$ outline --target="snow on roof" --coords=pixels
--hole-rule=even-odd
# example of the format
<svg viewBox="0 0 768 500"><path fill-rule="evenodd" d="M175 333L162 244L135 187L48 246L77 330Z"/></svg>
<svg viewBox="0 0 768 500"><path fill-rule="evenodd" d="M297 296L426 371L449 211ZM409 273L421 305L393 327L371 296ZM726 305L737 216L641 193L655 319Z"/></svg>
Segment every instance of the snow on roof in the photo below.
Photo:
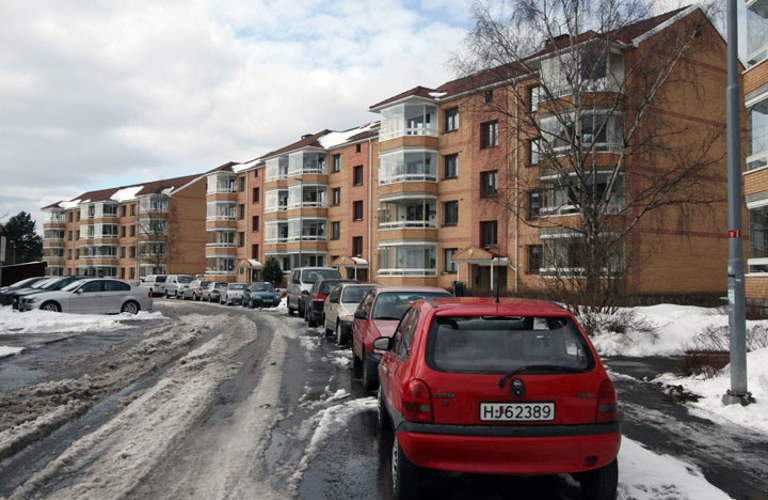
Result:
<svg viewBox="0 0 768 500"><path fill-rule="evenodd" d="M111 196L110 199L119 202L124 202L130 200L136 199L137 193L142 190L145 186L142 185L138 186L134 186L120 189Z"/></svg>
<svg viewBox="0 0 768 500"><path fill-rule="evenodd" d="M330 149L349 141L350 138L361 133L371 130L377 123L368 123L368 124L355 128L340 132L331 132L321 137L319 141L323 148Z"/></svg>
<svg viewBox="0 0 768 500"><path fill-rule="evenodd" d="M81 201L80 199L74 199L76 200L67 201L63 201L59 203L59 207L66 209L76 208Z"/></svg>

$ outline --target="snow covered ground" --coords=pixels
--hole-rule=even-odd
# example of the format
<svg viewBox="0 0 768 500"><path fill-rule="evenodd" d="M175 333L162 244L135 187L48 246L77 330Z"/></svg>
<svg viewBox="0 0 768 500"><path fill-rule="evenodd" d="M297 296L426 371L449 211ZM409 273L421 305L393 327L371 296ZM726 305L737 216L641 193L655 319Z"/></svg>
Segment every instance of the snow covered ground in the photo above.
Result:
<svg viewBox="0 0 768 500"><path fill-rule="evenodd" d="M708 483L696 467L671 456L654 454L637 442L624 438L619 458L620 474L619 498L640 500L718 498L729 498L726 494ZM642 356L678 354L693 341L694 337L708 327L728 325L727 315L719 310L680 306L661 305L634 309L635 316L653 324L657 330L655 334L632 332L622 334L607 332L600 333L593 340L602 355L617 355ZM734 422L748 427L762 434L768 433L768 348L763 348L748 354L749 389L758 402L745 408L737 405L725 407L720 401L730 383L728 368L714 378L706 379L701 377L679 378L667 373L658 379L663 382L683 386L702 397L698 402L689 404L692 411L719 422ZM123 328L122 321L163 318L159 312L141 313L136 316L71 315L38 311L14 314L8 307L0 307L0 336L34 333L59 333L71 335L87 331L105 331ZM332 434L345 427L342 423L360 412L370 411L373 406L369 399L349 400L342 394L329 394L329 398L340 401L316 416L316 426L312 443L314 447L320 446ZM18 350L0 346L0 357L14 354ZM271 314L280 315L286 312L285 304L271 310ZM334 357L330 361L344 367L346 357ZM307 458L311 460L311 446ZM748 328L756 323L750 322Z"/></svg>

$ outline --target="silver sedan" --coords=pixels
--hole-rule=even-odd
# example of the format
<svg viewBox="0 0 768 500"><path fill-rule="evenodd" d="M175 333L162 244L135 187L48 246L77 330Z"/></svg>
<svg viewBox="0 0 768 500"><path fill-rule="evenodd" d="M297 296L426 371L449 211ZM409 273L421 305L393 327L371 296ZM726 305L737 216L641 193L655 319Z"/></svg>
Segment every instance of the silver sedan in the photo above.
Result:
<svg viewBox="0 0 768 500"><path fill-rule="evenodd" d="M57 312L80 313L105 313L109 314L124 313L136 314L140 311L152 311L152 301L146 288L142 288L116 279L108 279L96 278L75 281L61 290L41 293L25 298L19 305L20 311L27 311L35 309Z"/></svg>

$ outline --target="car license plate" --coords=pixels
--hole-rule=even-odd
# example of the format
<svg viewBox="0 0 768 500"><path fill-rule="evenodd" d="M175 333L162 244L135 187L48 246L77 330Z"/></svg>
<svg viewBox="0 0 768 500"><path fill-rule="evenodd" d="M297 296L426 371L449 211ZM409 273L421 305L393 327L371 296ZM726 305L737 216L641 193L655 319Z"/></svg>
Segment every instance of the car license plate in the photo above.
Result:
<svg viewBox="0 0 768 500"><path fill-rule="evenodd" d="M480 408L480 421L500 421L504 422L517 421L550 421L555 419L555 404L552 402L543 402L541 403L481 403Z"/></svg>

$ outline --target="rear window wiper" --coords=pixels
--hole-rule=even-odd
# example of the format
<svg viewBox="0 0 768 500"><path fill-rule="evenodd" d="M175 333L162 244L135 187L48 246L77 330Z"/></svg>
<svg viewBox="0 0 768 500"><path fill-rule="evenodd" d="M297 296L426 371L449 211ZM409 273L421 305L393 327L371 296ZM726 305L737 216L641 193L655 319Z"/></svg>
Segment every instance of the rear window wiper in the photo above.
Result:
<svg viewBox="0 0 768 500"><path fill-rule="evenodd" d="M507 381L514 376L521 373L529 371L551 371L572 373L576 373L582 370L576 368L550 364L541 364L537 365L525 365L518 368L517 369L501 378L499 382L499 387L503 388Z"/></svg>

